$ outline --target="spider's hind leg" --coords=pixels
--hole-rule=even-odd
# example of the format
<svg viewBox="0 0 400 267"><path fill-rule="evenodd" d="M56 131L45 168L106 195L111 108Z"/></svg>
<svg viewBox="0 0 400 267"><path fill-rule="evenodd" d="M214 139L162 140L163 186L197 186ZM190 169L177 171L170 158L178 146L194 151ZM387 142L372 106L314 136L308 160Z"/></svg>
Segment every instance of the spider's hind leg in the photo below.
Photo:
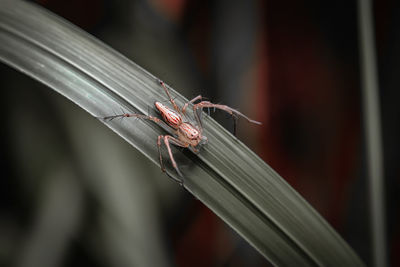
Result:
<svg viewBox="0 0 400 267"><path fill-rule="evenodd" d="M157 78L158 83L162 86L169 99L169 100L173 106L174 109L179 113L181 113L181 111L177 104L176 104L174 100L171 96L168 89L167 88L165 84L162 80L158 79Z"/></svg>
<svg viewBox="0 0 400 267"><path fill-rule="evenodd" d="M125 118L136 118L140 119L149 120L159 124L163 123L162 122L159 118L152 116L147 116L142 114L132 113L121 113L123 114L119 114L103 117L98 117L101 119L105 121L111 121L118 118L120 119Z"/></svg>

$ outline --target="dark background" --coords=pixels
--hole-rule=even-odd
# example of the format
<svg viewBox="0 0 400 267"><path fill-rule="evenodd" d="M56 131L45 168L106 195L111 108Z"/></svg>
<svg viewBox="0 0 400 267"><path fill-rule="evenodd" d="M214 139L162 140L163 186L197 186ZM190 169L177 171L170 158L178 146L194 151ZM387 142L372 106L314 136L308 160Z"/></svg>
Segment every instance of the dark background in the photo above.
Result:
<svg viewBox="0 0 400 267"><path fill-rule="evenodd" d="M296 189L344 238L368 265L372 264L369 234L368 190L367 186L361 100L356 1L226 1L144 0L128 1L92 0L82 1L42 0L36 2L92 34L177 89L189 99L201 93L213 102L227 104L262 122L262 128L239 121L238 136ZM1 64L2 103L1 162L4 176L0 183L0 266L159 266L163 265L196 266L269 266L267 261L203 205L161 173L159 169L98 122L52 91L6 66ZM400 266L399 197L399 137L400 10L398 1L375 1L374 9L384 153L388 255L391 266ZM232 123L225 114L218 113L214 116L231 131ZM93 170L90 166L102 166L103 172Z"/></svg>

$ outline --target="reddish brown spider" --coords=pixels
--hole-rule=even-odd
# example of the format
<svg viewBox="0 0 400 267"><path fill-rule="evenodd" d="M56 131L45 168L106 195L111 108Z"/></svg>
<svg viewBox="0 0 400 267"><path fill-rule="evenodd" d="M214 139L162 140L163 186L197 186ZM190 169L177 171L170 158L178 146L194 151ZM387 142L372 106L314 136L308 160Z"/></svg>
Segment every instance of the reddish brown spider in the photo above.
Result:
<svg viewBox="0 0 400 267"><path fill-rule="evenodd" d="M154 104L164 120L175 132L174 136L168 135L162 135L158 136L157 143L159 154L160 167L163 172L166 172L162 157L161 148L162 141L163 141L168 151L170 159L174 168L182 179L177 179L167 174L170 177L182 185L183 183L183 176L178 167L171 150L170 144L185 148L191 147L194 152L198 152L197 146L207 142L207 138L202 135L203 128L201 118L202 108L208 108L221 109L233 116L235 122L238 116L242 117L251 123L262 124L258 121L252 120L240 112L225 105L215 104L208 101L202 101L203 97L200 95L194 98L185 104L181 110L170 95L168 90L164 83L160 80L158 80L168 97L173 107L173 109L157 101ZM125 113L122 114L104 117L103 120L111 120L116 118L131 117L150 120L159 124L163 122L160 119L156 117L133 113L134 114ZM183 118L187 119L186 110L189 104L193 104L193 111L196 122L196 125L193 124L183 119ZM196 104L193 103L197 101L201 101Z"/></svg>

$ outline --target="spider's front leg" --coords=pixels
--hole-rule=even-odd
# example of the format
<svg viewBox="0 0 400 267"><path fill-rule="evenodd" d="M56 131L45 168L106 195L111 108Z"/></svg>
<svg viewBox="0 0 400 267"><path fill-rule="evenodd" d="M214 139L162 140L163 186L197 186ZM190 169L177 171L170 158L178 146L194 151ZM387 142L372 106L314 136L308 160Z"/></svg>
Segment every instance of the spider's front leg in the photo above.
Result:
<svg viewBox="0 0 400 267"><path fill-rule="evenodd" d="M186 148L190 145L188 144L183 142L169 135L162 135L158 136L157 144L159 153L159 158L161 170L166 173L172 179L177 182L181 185L183 185L183 176L178 167L171 150L170 144L174 144L174 145ZM172 165L178 174L181 178L182 179L177 179L171 176L167 173L163 162L161 150L162 141L164 141L164 143L167 149Z"/></svg>
<svg viewBox="0 0 400 267"><path fill-rule="evenodd" d="M182 109L182 113L185 114L186 112L186 110L189 104L193 104L195 101L200 100L200 101L204 98L200 95L197 96L191 100L184 104L183 108Z"/></svg>
<svg viewBox="0 0 400 267"><path fill-rule="evenodd" d="M194 105L193 106L193 112L196 120L199 125L202 125L201 117L197 111L199 108L201 113L203 108L210 108L219 109L224 111L228 113L233 117L234 121L234 127L236 128L236 121L238 116L245 118L248 122L256 124L261 125L262 123L251 119L245 115L238 111L228 106L219 104L215 104L208 101L203 101L199 103ZM236 132L236 129L233 131Z"/></svg>

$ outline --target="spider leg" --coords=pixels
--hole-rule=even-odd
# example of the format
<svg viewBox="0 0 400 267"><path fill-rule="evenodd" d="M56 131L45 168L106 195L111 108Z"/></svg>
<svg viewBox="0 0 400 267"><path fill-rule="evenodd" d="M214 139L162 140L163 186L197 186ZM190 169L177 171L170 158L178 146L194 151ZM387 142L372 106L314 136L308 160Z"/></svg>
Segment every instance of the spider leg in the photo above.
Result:
<svg viewBox="0 0 400 267"><path fill-rule="evenodd" d="M186 110L189 104L193 104L195 101L200 100L200 101L204 98L200 95L197 96L191 100L184 104L183 108L182 109L182 113L185 114L186 112Z"/></svg>
<svg viewBox="0 0 400 267"><path fill-rule="evenodd" d="M160 167L163 172L166 172L165 167L163 163L161 149L161 139L165 137L163 135L159 135L157 141L158 153L159 151L159 157Z"/></svg>
<svg viewBox="0 0 400 267"><path fill-rule="evenodd" d="M110 116L102 117L100 118L106 121L110 121L117 118L126 118L130 117L142 119L150 120L157 123L162 123L162 122L159 118L151 116L147 116L142 114L132 113L122 113L124 114L119 114Z"/></svg>
<svg viewBox="0 0 400 267"><path fill-rule="evenodd" d="M158 81L163 88L167 95L169 99L169 100L172 104L174 109L179 113L181 113L181 111L177 104L176 104L174 100L169 93L169 92L164 82L158 79Z"/></svg>
<svg viewBox="0 0 400 267"><path fill-rule="evenodd" d="M178 174L181 178L182 179L177 179L167 174L168 176L177 182L181 185L183 185L183 176L179 169L177 164L173 156L170 144L174 144L174 145L182 147L187 148L189 145L169 135L160 135L158 138L157 143L159 151L159 157L161 169L164 172L166 172L165 167L162 160L161 147L161 140L163 139L165 145L167 149L172 165Z"/></svg>
<svg viewBox="0 0 400 267"><path fill-rule="evenodd" d="M248 121L248 122L261 125L262 123L251 119L245 115L238 111L225 105L217 104L212 103L208 101L203 101L199 103L194 105L193 106L193 112L197 122L201 125L201 118L197 111L199 108L201 112L202 108L211 108L223 110L233 116L234 120L234 125L236 128L236 123L235 120L237 119L237 115L238 116L242 117Z"/></svg>
<svg viewBox="0 0 400 267"><path fill-rule="evenodd" d="M161 141L164 137L165 136L161 135L159 137L158 135L157 143L159 155L159 159L160 165L162 171L167 174L167 176L173 180L178 183L182 186L183 184L183 179L178 179L172 176L167 172L166 171L162 158L161 147ZM181 176L180 171L178 174Z"/></svg>
<svg viewBox="0 0 400 267"><path fill-rule="evenodd" d="M233 121L233 135L236 136L237 123L238 117L236 115L232 115Z"/></svg>

